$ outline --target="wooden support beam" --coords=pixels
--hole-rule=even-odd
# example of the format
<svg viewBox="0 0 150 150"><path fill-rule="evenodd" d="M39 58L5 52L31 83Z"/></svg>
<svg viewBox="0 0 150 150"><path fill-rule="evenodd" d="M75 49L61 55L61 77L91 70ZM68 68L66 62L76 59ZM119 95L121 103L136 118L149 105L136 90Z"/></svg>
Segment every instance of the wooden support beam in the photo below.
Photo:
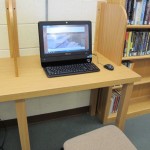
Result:
<svg viewBox="0 0 150 150"><path fill-rule="evenodd" d="M95 116L96 114L97 101L99 89L93 89L91 90L90 101L90 114L91 116Z"/></svg>
<svg viewBox="0 0 150 150"><path fill-rule="evenodd" d="M97 114L100 120L103 124L106 124L107 122L107 120L109 113L111 103L111 99L110 101L112 94L112 87L106 87L102 89L99 95L98 100L97 110Z"/></svg>
<svg viewBox="0 0 150 150"><path fill-rule="evenodd" d="M20 101L16 101L16 110L18 125L20 137L20 139L22 150L30 150L30 142L29 137L28 126L26 112L25 100L18 100Z"/></svg>
<svg viewBox="0 0 150 150"><path fill-rule="evenodd" d="M18 34L17 22L16 9L16 1L14 0L5 0L6 10L7 19L8 35L9 39L10 55L13 59L14 57L14 62L15 76L17 77L19 76L18 69L17 57L19 57L19 49Z"/></svg>
<svg viewBox="0 0 150 150"><path fill-rule="evenodd" d="M133 88L133 83L129 83L131 84L124 84L122 88L121 97L119 105L118 110L116 121L116 125L122 130L124 130L125 123L127 115L128 108L132 92Z"/></svg>

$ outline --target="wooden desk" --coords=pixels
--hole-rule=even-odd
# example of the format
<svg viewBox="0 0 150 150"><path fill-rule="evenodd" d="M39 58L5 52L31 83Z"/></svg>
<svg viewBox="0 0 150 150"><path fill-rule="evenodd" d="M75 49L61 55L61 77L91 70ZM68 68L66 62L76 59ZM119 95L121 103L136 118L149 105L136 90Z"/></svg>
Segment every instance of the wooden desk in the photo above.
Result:
<svg viewBox="0 0 150 150"><path fill-rule="evenodd" d="M115 69L114 71L110 71L103 68L102 65L97 63L98 61L103 64L110 63L111 62L99 54L98 59L95 57L95 62L101 70L100 72L85 74L69 76L53 78L47 78L43 70L40 65L40 61L39 56L30 56L22 57L18 58L19 70L20 77L15 77L13 70L13 62L11 58L5 58L0 60L0 88L1 86L0 95L0 102L12 101L16 101L16 109L20 138L21 142L22 150L30 150L30 146L28 128L27 120L25 103L25 99L30 98L58 94L78 91L92 89L96 89L104 87L110 87L116 85L123 84L123 90L119 109L116 121L116 125L120 128L123 129L126 117L126 113L128 108L129 98L132 92L133 82L140 80L140 76L134 72L123 66L119 66L114 65ZM96 96L91 95L91 113L95 112L96 102L97 100ZM95 92L91 92L92 94Z"/></svg>

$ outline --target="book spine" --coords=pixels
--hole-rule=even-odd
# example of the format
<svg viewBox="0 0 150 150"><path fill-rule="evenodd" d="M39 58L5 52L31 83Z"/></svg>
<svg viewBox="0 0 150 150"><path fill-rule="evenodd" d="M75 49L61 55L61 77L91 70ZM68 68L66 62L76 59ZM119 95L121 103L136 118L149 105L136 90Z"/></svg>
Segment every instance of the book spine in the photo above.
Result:
<svg viewBox="0 0 150 150"><path fill-rule="evenodd" d="M132 62L130 62L129 67L132 71L134 67L134 63Z"/></svg>
<svg viewBox="0 0 150 150"><path fill-rule="evenodd" d="M114 92L113 93L113 104L112 113L116 112L115 111L115 106L116 100L115 102L116 98Z"/></svg>
<svg viewBox="0 0 150 150"><path fill-rule="evenodd" d="M127 49L127 56L131 55L130 54L131 48L130 50L131 46L131 40L132 32L129 32L128 44Z"/></svg>
<svg viewBox="0 0 150 150"><path fill-rule="evenodd" d="M126 0L125 3L125 9L127 13L127 11L128 7L127 9L128 3L129 0Z"/></svg>
<svg viewBox="0 0 150 150"><path fill-rule="evenodd" d="M130 0L128 14L129 24L132 24L133 20L134 10L134 0Z"/></svg>
<svg viewBox="0 0 150 150"><path fill-rule="evenodd" d="M116 97L116 108L115 112L119 111L118 110L119 100L120 96L118 94Z"/></svg>
<svg viewBox="0 0 150 150"><path fill-rule="evenodd" d="M141 32L141 37L140 41L141 39L140 51L140 55L144 55L143 52L143 44L144 40L143 42L144 32Z"/></svg>
<svg viewBox="0 0 150 150"><path fill-rule="evenodd" d="M118 109L121 97L121 92L118 90L116 90L118 100L117 98L117 107L116 111L117 113Z"/></svg>
<svg viewBox="0 0 150 150"><path fill-rule="evenodd" d="M133 15L133 16L131 24L134 24L135 22L136 9L137 4L136 0L134 0Z"/></svg>
<svg viewBox="0 0 150 150"><path fill-rule="evenodd" d="M135 56L139 55L138 54L139 44L139 40L138 36L139 38L139 33L138 32L134 32L135 36L135 44L134 46Z"/></svg>
<svg viewBox="0 0 150 150"><path fill-rule="evenodd" d="M146 55L146 49L147 37L147 32L144 32L143 35L143 55Z"/></svg>
<svg viewBox="0 0 150 150"><path fill-rule="evenodd" d="M111 102L109 114L112 114L113 112L114 99L112 96L111 101Z"/></svg>
<svg viewBox="0 0 150 150"><path fill-rule="evenodd" d="M149 17L148 21L149 26L150 24L150 10L149 12L149 16L148 19Z"/></svg>
<svg viewBox="0 0 150 150"><path fill-rule="evenodd" d="M147 55L150 55L150 31L148 35L147 46Z"/></svg>
<svg viewBox="0 0 150 150"><path fill-rule="evenodd" d="M150 13L150 0L148 0L145 12L144 21L145 26L147 24L148 24L149 17Z"/></svg>
<svg viewBox="0 0 150 150"><path fill-rule="evenodd" d="M123 56L124 54L124 57L127 57L127 52L128 42L129 36L129 32L126 32L125 41L124 52Z"/></svg>
<svg viewBox="0 0 150 150"><path fill-rule="evenodd" d="M142 3L142 9L141 13L140 24L142 25L144 20L144 16L146 8L147 0L143 0Z"/></svg>
<svg viewBox="0 0 150 150"><path fill-rule="evenodd" d="M142 1L138 1L137 4L136 9L135 20L134 24L140 24L140 21L142 9Z"/></svg>
<svg viewBox="0 0 150 150"><path fill-rule="evenodd" d="M133 38L133 43L132 48L133 46L133 52L137 51L136 50L135 48L136 36L136 32L134 31L132 32Z"/></svg>
<svg viewBox="0 0 150 150"><path fill-rule="evenodd" d="M130 55L132 55L133 49L133 43L134 35L132 31L131 33L130 46Z"/></svg>
<svg viewBox="0 0 150 150"><path fill-rule="evenodd" d="M132 23L130 21L131 16L130 15L131 11L132 7L131 9L132 5L132 0L128 0L128 2L127 6L128 4L127 8L127 12L128 20L128 24Z"/></svg>
<svg viewBox="0 0 150 150"><path fill-rule="evenodd" d="M128 66L128 60L124 60L123 62L122 60L122 64L126 66L127 68Z"/></svg>

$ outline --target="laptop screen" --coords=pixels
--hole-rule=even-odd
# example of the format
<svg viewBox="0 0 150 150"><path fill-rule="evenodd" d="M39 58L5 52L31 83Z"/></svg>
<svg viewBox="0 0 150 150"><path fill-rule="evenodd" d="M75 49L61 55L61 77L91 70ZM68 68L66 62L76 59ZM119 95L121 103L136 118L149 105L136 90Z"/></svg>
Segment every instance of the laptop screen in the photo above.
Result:
<svg viewBox="0 0 150 150"><path fill-rule="evenodd" d="M58 61L74 59L85 59L91 57L91 31L91 22L89 21L48 21L43 22L39 22L39 33L40 45L40 49L41 59L44 61Z"/></svg>

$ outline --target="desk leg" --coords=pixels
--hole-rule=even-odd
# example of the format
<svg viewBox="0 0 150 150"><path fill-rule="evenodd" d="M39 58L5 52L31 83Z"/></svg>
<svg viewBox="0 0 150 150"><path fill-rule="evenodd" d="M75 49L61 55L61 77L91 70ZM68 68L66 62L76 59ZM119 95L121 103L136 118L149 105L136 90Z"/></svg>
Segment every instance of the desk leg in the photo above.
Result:
<svg viewBox="0 0 150 150"><path fill-rule="evenodd" d="M124 130L124 127L126 119L128 108L130 100L131 95L132 93L133 87L133 83L129 83L131 84L127 84L123 85L121 96L121 98L118 110L116 121L116 125L122 130Z"/></svg>
<svg viewBox="0 0 150 150"><path fill-rule="evenodd" d="M22 150L30 150L30 145L29 138L28 127L27 120L26 111L25 100L18 100L20 101L16 101L16 110L18 125L20 137L21 144Z"/></svg>
<svg viewBox="0 0 150 150"><path fill-rule="evenodd" d="M98 101L97 110L97 114L100 120L103 124L106 124L107 122L108 117L111 103L111 99L110 101L112 94L112 87L106 87L102 89L100 95L99 93Z"/></svg>
<svg viewBox="0 0 150 150"><path fill-rule="evenodd" d="M100 89L93 89L91 90L90 101L90 112L91 116L95 116L96 114L96 110L97 104L98 94Z"/></svg>

